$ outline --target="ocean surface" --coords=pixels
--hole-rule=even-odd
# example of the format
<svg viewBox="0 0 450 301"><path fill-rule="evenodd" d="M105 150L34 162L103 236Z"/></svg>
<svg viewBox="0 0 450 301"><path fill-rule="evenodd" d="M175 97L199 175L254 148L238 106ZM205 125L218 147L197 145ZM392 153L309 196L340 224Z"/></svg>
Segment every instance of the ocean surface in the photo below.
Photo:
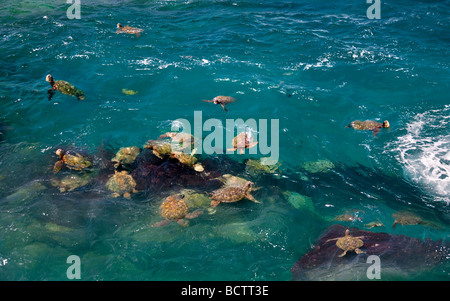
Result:
<svg viewBox="0 0 450 301"><path fill-rule="evenodd" d="M67 13L70 5L61 0L2 0L0 4L0 280L68 280L68 256L75 255L80 259L81 280L223 280L290 281L293 264L311 250L323 232L334 224L371 231L441 242L443 247L448 246L450 237L450 24L449 19L450 1L382 1L380 19L369 19L366 14L370 5L363 0L351 1L122 1L80 0L80 19L69 19ZM88 184L70 191L61 191L56 183L64 176L86 174L79 171L63 168L56 176L53 172L57 148L79 150L94 158L93 174L108 162L121 147L136 146L142 148L148 140L170 131L177 119L186 119L194 125L195 111L202 113L202 122L216 118L225 125L227 119L278 120L279 167L265 173L254 173L246 164L267 156L256 147L257 154L194 154L205 167L205 172L229 173L251 181L260 189L251 193L261 204L244 199L235 203L224 203L194 219L185 228L173 222L163 227L151 227L162 219L157 210L163 200L183 187L178 184L140 190L128 198L112 196L104 184L115 172L107 168ZM411 270L398 265L384 268L381 255L381 280L450 280L449 249L440 262L425 269L414 269L416 259L411 259ZM84 91L86 98L82 100L57 92L49 102L46 74L70 83ZM376 134L345 127L353 120L389 121L391 127ZM438 226L416 225L394 225L394 212L407 210ZM344 279L349 276L323 266L309 280ZM227 105L227 113L219 105L203 102L219 95L233 96L237 101ZM116 23L144 29L140 36L116 33ZM251 128L256 141L265 134L260 128ZM335 217L347 213L355 216L354 220L342 221ZM382 222L384 226L369 229L364 225L374 221ZM204 138L212 131L203 131Z"/></svg>

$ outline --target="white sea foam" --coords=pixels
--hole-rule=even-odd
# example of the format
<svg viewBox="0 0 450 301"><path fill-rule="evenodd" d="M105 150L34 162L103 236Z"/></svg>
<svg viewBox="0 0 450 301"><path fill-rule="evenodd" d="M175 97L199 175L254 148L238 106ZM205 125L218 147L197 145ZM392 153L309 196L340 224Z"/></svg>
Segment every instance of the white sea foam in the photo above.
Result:
<svg viewBox="0 0 450 301"><path fill-rule="evenodd" d="M432 110L416 115L413 119L407 126L407 133L398 138L394 150L398 159L404 168L405 174L408 178L419 185L436 199L450 203L450 106L447 106L439 110Z"/></svg>

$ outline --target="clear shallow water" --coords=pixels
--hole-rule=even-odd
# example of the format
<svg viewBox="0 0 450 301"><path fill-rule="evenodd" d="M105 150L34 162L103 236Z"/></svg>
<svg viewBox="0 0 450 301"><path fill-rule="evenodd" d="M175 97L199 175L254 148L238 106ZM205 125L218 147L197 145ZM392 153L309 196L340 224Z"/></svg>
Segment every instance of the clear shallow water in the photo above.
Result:
<svg viewBox="0 0 450 301"><path fill-rule="evenodd" d="M0 267L0 279L13 280L66 279L67 257L74 254L81 258L83 280L289 280L291 265L309 250L326 227L333 224L332 217L353 209L363 210L363 222L339 222L359 229L367 222L379 219L387 226L373 230L448 241L450 219L449 204L449 65L448 2L404 1L382 4L381 20L367 20L365 1L358 5L324 1L280 1L276 2L234 1L96 1L82 2L81 20L69 20L66 15L68 5L55 1L3 1L0 5L0 78L0 110L5 128L0 147L0 259L7 259L7 264ZM280 158L282 176L253 177L242 171L238 175L250 178L264 188L254 194L264 205L258 205L247 201L218 207L216 214L200 216L186 229L174 224L161 228L149 227L159 219L157 213L162 193L138 193L131 200L110 198L101 184L62 194L51 185L51 168L55 161L54 151L60 146L80 148L93 154L103 142L114 151L123 146L139 146L169 130L174 119L185 118L192 121L195 109L202 111L203 119L280 119ZM87 100L79 102L58 92L49 103L45 76L50 73L73 84L85 92ZM440 229L419 226L391 227L394 212L402 209L413 210L427 219L442 224ZM374 139L371 133L355 131L344 127L354 119L390 120L391 130L384 130ZM448 264L441 264L431 270L402 276L401 280L448 279ZM315 209L296 208L283 197L284 191L293 191L311 198ZM305 162L328 160L336 167L326 173L312 173L300 168ZM229 105L227 115L220 107L200 102L218 95L231 95L239 101ZM118 22L145 29L141 36L116 35L115 27ZM132 96L122 94L122 88L140 92ZM228 157L241 163L244 158L236 155Z"/></svg>

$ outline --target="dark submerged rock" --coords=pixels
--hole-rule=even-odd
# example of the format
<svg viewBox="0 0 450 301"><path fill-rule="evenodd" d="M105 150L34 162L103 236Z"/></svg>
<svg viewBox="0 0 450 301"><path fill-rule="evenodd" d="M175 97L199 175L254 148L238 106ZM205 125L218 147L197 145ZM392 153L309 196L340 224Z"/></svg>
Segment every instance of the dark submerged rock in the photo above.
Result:
<svg viewBox="0 0 450 301"><path fill-rule="evenodd" d="M422 240L402 235L395 235L387 233L379 233L350 228L350 235L355 236L364 236L363 240L364 244L360 249L367 253L359 254L348 252L344 257L338 257L343 251L336 246L336 240L328 240L344 236L346 227L339 225L332 225L324 231L312 250L300 258L291 268L292 280L368 280L366 273L372 262L367 263L368 256L373 255L379 256L381 264L381 277L391 279L401 275L421 272L434 267L450 256L449 245L441 240L435 241L428 239Z"/></svg>

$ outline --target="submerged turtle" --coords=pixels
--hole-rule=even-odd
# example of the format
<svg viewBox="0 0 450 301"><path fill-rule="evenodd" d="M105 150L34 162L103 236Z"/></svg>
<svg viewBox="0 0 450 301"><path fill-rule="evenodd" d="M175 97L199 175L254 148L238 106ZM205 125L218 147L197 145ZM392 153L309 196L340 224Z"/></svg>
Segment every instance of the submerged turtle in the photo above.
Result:
<svg viewBox="0 0 450 301"><path fill-rule="evenodd" d="M48 90L49 97L49 101L51 100L55 92L55 91L59 91L64 94L73 96L77 97L78 100L84 100L85 96L83 91L75 87L71 84L66 81L60 80L54 81L53 77L49 74L46 77L46 81L49 82L52 87Z"/></svg>
<svg viewBox="0 0 450 301"><path fill-rule="evenodd" d="M195 152L195 148L192 153L190 155L182 152L173 152L170 156L171 158L175 158L176 159L182 164L194 169L194 170L198 172L204 172L204 168L201 163L197 163L197 158L194 157Z"/></svg>
<svg viewBox="0 0 450 301"><path fill-rule="evenodd" d="M353 209L355 210L348 211L343 214L337 216L333 218L333 220L338 221L346 221L351 222L358 221L362 221L362 218L358 216L358 213L361 212L365 213L364 212L363 210L359 210ZM352 213L353 212L355 213Z"/></svg>
<svg viewBox="0 0 450 301"><path fill-rule="evenodd" d="M249 181L246 179L240 177L234 176L230 174L225 174L220 177L216 179L220 180L223 183L225 187L231 187L229 186L238 187L244 188L247 184ZM254 188L251 190L255 190Z"/></svg>
<svg viewBox="0 0 450 301"><path fill-rule="evenodd" d="M232 97L228 96L217 96L212 99L214 100L204 100L202 101L216 104L220 104L225 111L228 112L228 111L225 106L228 104L236 101L236 99Z"/></svg>
<svg viewBox="0 0 450 301"><path fill-rule="evenodd" d="M72 151L64 151L61 149L57 149L56 154L59 158L59 160L55 163L54 168L54 173L58 173L64 165L70 169L77 170L82 170L86 168L92 167L92 163L88 157L79 153Z"/></svg>
<svg viewBox="0 0 450 301"><path fill-rule="evenodd" d="M167 132L167 133L160 135L158 139L161 140L166 138L170 138L172 145L173 151L187 151L191 149L194 146L195 140L194 136L188 133L182 132ZM175 144L178 143L178 145Z"/></svg>
<svg viewBox="0 0 450 301"><path fill-rule="evenodd" d="M136 183L131 175L125 170L120 172L116 170L114 175L107 181L106 186L109 190L113 192L111 196L114 197L118 197L122 195L126 198L131 198L131 193L135 193L137 192L135 188L136 187Z"/></svg>
<svg viewBox="0 0 450 301"><path fill-rule="evenodd" d="M421 217L411 212L402 210L395 213L392 216L395 220L392 227L395 228L397 224L404 225L416 225L420 224L424 225L425 223Z"/></svg>
<svg viewBox="0 0 450 301"><path fill-rule="evenodd" d="M342 257L346 255L347 251L353 251L357 254L366 253L358 248L363 247L364 243L361 239L365 236L353 237L350 235L350 231L346 228L345 235L346 236L330 239L325 242L328 242L333 240L337 240L336 245L341 249L345 251L337 257Z"/></svg>
<svg viewBox="0 0 450 301"><path fill-rule="evenodd" d="M70 192L80 187L82 187L86 185L90 182L91 178L91 176L87 174L71 174L59 179L56 178L51 180L51 184L55 187L57 187L60 191L61 192Z"/></svg>
<svg viewBox="0 0 450 301"><path fill-rule="evenodd" d="M135 34L137 38L138 37L140 36L141 32L143 32L143 29L133 27L127 26L129 25L123 26L119 23L117 25L117 29L116 33L118 34L122 33L133 34Z"/></svg>
<svg viewBox="0 0 450 301"><path fill-rule="evenodd" d="M244 153L244 148L249 149L257 145L258 144L257 140L255 143L254 141L250 131L244 131L246 132L242 132L235 137L233 138L232 143L233 148L230 148L226 150L229 151L234 151L238 149L239 149L239 153L242 154Z"/></svg>
<svg viewBox="0 0 450 301"><path fill-rule="evenodd" d="M189 213L189 207L184 199L184 195L180 194L175 194L167 197L159 207L159 214L165 219L162 221L152 225L152 227L162 226L166 225L171 221L176 221L179 225L184 226L188 226L189 222L184 219L192 219L197 217L203 214L203 210L199 209Z"/></svg>
<svg viewBox="0 0 450 301"><path fill-rule="evenodd" d="M138 91L131 90L127 89L123 88L125 89L122 89L122 93L123 93L127 95L135 95L139 93Z"/></svg>
<svg viewBox="0 0 450 301"><path fill-rule="evenodd" d="M216 190L211 193L211 200L212 198L211 205L212 207L216 207L221 202L225 203L236 202L246 198L256 203L262 203L258 201L250 194L252 190L252 182L248 181L244 187L236 186L229 186Z"/></svg>
<svg viewBox="0 0 450 301"><path fill-rule="evenodd" d="M363 225L367 228L370 229L376 227L384 227L384 225L381 221L377 220L379 221L368 222L370 223Z"/></svg>
<svg viewBox="0 0 450 301"><path fill-rule="evenodd" d="M368 120L364 121L356 120L354 121L353 121L348 125L345 127L351 127L357 130L368 130L372 131L374 136L378 133L379 133L381 128L389 128L390 126L389 122L386 119L383 123L375 122L377 121Z"/></svg>
<svg viewBox="0 0 450 301"><path fill-rule="evenodd" d="M245 163L246 167L245 168L246 172L247 172L253 176L256 176L264 174L272 174L278 172L281 165L281 164L277 162L278 163L270 164L274 162L269 162L268 159L270 158L261 158L260 160L248 159Z"/></svg>
<svg viewBox="0 0 450 301"><path fill-rule="evenodd" d="M161 159L163 159L163 157L170 156L172 153L171 143L167 141L161 140L148 140L144 147L145 148L152 150L153 154L160 158Z"/></svg>
<svg viewBox="0 0 450 301"><path fill-rule="evenodd" d="M135 146L131 146L133 147L123 147L119 149L115 156L115 157L110 161L115 162L114 167L117 168L120 166L132 164L140 153L141 149Z"/></svg>

